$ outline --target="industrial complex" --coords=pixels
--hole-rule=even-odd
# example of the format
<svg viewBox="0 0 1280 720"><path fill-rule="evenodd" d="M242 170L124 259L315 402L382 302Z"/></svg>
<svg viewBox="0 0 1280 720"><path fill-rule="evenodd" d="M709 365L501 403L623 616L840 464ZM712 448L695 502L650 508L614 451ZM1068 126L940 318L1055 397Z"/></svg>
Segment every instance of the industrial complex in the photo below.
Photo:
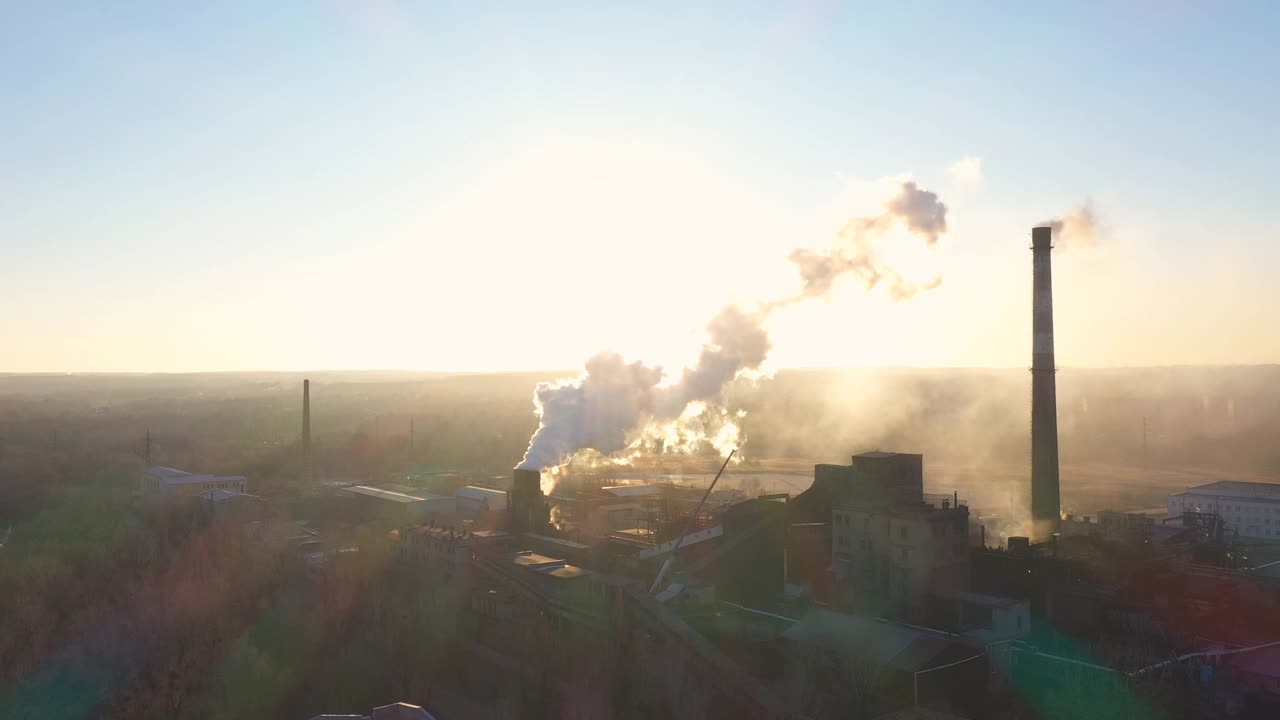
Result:
<svg viewBox="0 0 1280 720"><path fill-rule="evenodd" d="M1032 230L1033 294L1028 522L1007 532L988 534L989 508L975 508L959 489L930 486L922 454L871 449L855 452L847 464L815 464L810 485L801 492L750 493L698 475L694 481L659 474L519 468L501 479L452 473L394 483L314 480L309 383L303 389L302 464L317 507L351 527L374 528L391 540L396 572L425 588L424 601L446 610L456 625L453 649L462 663L535 682L551 706L570 698L598 711L623 705L642 716L763 718L842 717L852 702L867 717L931 708L929 717L983 717L1029 683L1059 683L1062 693L1114 692L1125 683L1196 684L1217 670L1280 694L1279 626L1247 622L1280 611L1270 539L1280 540L1280 485L1222 481L1171 494L1165 514L1100 510L1089 516L1062 516L1058 456L1050 227ZM141 481L144 498L219 492L218 501L248 493L246 480L148 466ZM348 537L328 537L302 523L288 534L316 582L337 582L344 554L356 550ZM428 717L428 709L402 704L374 710L373 717ZM1234 597L1229 618L1217 597Z"/></svg>

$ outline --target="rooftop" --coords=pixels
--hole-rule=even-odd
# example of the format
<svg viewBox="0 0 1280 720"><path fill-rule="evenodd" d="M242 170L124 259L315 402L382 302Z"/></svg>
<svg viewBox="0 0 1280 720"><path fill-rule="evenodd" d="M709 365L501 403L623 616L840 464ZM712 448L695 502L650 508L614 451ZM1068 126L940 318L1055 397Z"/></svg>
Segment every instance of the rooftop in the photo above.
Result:
<svg viewBox="0 0 1280 720"><path fill-rule="evenodd" d="M361 485L344 488L344 491L353 494L357 494L400 503L412 503L433 500L449 499L447 497L423 492L413 495L383 488Z"/></svg>
<svg viewBox="0 0 1280 720"><path fill-rule="evenodd" d="M198 484L217 482L243 482L246 478L243 476L218 476L209 474L193 475L188 473L180 476L168 477L164 477L164 482L169 485Z"/></svg>
<svg viewBox="0 0 1280 720"><path fill-rule="evenodd" d="M146 468L145 474L153 475L165 478L174 478L186 476L190 476L192 473L163 466L154 466Z"/></svg>
<svg viewBox="0 0 1280 720"><path fill-rule="evenodd" d="M395 703L374 708L372 714L372 720L434 720L434 716L420 706L402 702Z"/></svg>
<svg viewBox="0 0 1280 720"><path fill-rule="evenodd" d="M455 496L464 497L480 500L493 498L496 499L505 499L506 491L488 488L473 486L465 486L455 491Z"/></svg>
<svg viewBox="0 0 1280 720"><path fill-rule="evenodd" d="M529 551L524 551L515 555L512 560L514 564L526 567L533 568L546 567L554 565L563 565L567 562L562 559L557 559Z"/></svg>
<svg viewBox="0 0 1280 720"><path fill-rule="evenodd" d="M877 664L908 671L914 671L929 666L932 660L950 645L950 641L888 622L817 608L783 633L783 637L791 641L823 647Z"/></svg>
<svg viewBox="0 0 1280 720"><path fill-rule="evenodd" d="M902 455L904 453L880 451L872 451L868 452L860 453L853 457L859 457L877 459L885 459Z"/></svg>
<svg viewBox="0 0 1280 720"><path fill-rule="evenodd" d="M587 576L592 574L591 571L575 566L566 564L561 566L548 567L537 570L540 574L559 579L564 580Z"/></svg>
<svg viewBox="0 0 1280 720"><path fill-rule="evenodd" d="M660 487L653 485L621 485L623 486L602 487L601 490L617 497L640 497L661 495L663 491Z"/></svg>
<svg viewBox="0 0 1280 720"><path fill-rule="evenodd" d="M1186 489L1185 493L1243 498L1253 498L1280 501L1280 484L1274 483L1263 483L1221 480ZM1179 495L1184 493L1175 493Z"/></svg>
<svg viewBox="0 0 1280 720"><path fill-rule="evenodd" d="M353 494L357 494L395 502L406 503L422 502L422 498L416 497L400 492L362 485L359 485L346 488L346 492Z"/></svg>

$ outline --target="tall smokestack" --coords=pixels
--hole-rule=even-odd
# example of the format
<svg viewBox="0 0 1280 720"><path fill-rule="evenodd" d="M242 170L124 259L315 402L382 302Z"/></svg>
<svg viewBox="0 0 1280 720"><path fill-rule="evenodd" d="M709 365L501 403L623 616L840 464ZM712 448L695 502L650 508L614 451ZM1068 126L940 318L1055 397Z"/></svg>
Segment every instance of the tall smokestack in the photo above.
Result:
<svg viewBox="0 0 1280 720"><path fill-rule="evenodd" d="M302 431L302 439L305 480L309 482L313 479L312 473L311 442L310 404L309 393L309 379L304 379L303 388L303 408Z"/></svg>
<svg viewBox="0 0 1280 720"><path fill-rule="evenodd" d="M1048 540L1059 529L1060 509L1059 465L1057 425L1051 260L1052 240L1052 226L1033 227L1032 236L1033 264L1033 359L1031 372L1033 377L1032 400L1032 478L1031 499L1033 524L1032 535L1038 541Z"/></svg>

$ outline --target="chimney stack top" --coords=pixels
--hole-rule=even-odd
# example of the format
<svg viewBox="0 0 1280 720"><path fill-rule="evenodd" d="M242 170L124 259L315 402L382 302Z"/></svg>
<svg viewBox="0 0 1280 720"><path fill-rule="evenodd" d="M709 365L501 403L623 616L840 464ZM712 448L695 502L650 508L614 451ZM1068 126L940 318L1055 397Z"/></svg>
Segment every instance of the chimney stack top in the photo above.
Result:
<svg viewBox="0 0 1280 720"><path fill-rule="evenodd" d="M1050 225L1034 227L1032 231L1032 246L1035 250L1052 248L1052 235L1053 229Z"/></svg>

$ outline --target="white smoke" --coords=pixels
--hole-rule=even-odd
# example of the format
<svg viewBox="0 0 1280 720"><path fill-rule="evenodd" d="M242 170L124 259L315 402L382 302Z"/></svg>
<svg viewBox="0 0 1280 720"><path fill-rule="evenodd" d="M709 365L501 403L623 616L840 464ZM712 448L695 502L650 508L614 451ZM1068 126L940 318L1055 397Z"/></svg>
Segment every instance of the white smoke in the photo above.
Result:
<svg viewBox="0 0 1280 720"><path fill-rule="evenodd" d="M1052 219L1041 224L1051 226L1054 242L1061 248L1081 247L1090 247L1096 243L1098 235L1098 216L1091 202L1087 201L1061 217Z"/></svg>
<svg viewBox="0 0 1280 720"><path fill-rule="evenodd" d="M725 306L706 326L707 337L696 364L669 378L660 367L627 362L616 353L603 352L588 360L584 374L574 379L536 385L533 402L540 422L519 469L553 470L572 460L579 451L592 450L607 456L624 450L657 449L663 452L693 452L705 444L722 452L739 445L741 412L731 413L722 406L725 389L734 379L760 369L772 347L765 323L774 310L802 300L826 296L843 276L852 275L868 290L883 286L891 300L905 300L942 282L940 276L924 284L913 284L877 256L875 242L898 223L933 246L946 229L946 207L935 194L906 180L877 216L852 219L839 233L835 247L825 250L798 249L789 256L799 271L803 285L800 293L748 310L736 305Z"/></svg>
<svg viewBox="0 0 1280 720"><path fill-rule="evenodd" d="M902 182L897 194L887 202L879 215L854 218L838 233L836 246L822 250L798 249L789 256L796 266L803 282L803 288L798 296L788 299L784 303L827 296L839 278L847 275L854 276L868 291L882 285L890 299L896 301L909 299L922 291L936 287L942 282L939 276L923 284L912 283L881 259L875 251L875 242L896 224L901 224L910 232L924 239L927 245L934 245L940 235L946 232L946 207L933 192L919 188L914 181Z"/></svg>
<svg viewBox="0 0 1280 720"><path fill-rule="evenodd" d="M658 401L658 384L662 378L662 368L647 366L638 362L629 364L617 353L606 352L595 355L587 361L584 374L573 380L538 383L534 395L535 410L541 422L531 439L529 447L519 468L537 470L559 466L580 450L591 448L605 455L621 450L629 444L628 431L652 417Z"/></svg>
<svg viewBox="0 0 1280 720"><path fill-rule="evenodd" d="M767 356L770 346L762 315L749 313L736 306L727 306L707 324L708 339L694 368L686 368L677 382L662 386L663 369L626 361L614 352L599 353L587 361L585 373L574 380L538 383L533 398L540 423L518 468L539 470L561 466L580 450L591 449L608 456L642 440L636 433L655 421L664 427L663 434L648 439L664 441L680 438L670 449L687 448L705 435L697 430L696 418L686 412L696 403L720 404L725 386L742 372L758 369ZM724 437L726 432L736 439L736 430L726 431L720 422L713 437Z"/></svg>
<svg viewBox="0 0 1280 720"><path fill-rule="evenodd" d="M707 325L708 342L703 346L697 365L693 368L686 368L678 384L674 386L665 401L663 409L666 417L678 417L692 401L719 401L725 386L744 370L755 370L765 361L771 346L764 324L765 313L749 313L738 307L730 305L722 309Z"/></svg>

